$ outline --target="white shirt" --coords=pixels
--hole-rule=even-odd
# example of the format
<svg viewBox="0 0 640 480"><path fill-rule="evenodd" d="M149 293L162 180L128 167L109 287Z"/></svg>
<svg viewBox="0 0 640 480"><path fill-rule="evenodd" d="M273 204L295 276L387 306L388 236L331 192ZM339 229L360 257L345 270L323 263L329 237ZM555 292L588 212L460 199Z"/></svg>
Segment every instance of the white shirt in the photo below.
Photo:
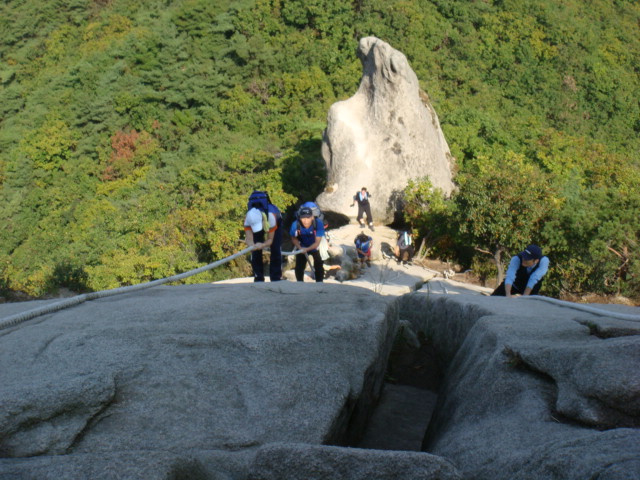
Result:
<svg viewBox="0 0 640 480"><path fill-rule="evenodd" d="M270 232L274 231L277 227L277 221L275 215L269 211L268 216L269 228L269 232ZM251 227L251 226L248 220L247 216L245 216L244 226L245 230L249 229L250 231Z"/></svg>

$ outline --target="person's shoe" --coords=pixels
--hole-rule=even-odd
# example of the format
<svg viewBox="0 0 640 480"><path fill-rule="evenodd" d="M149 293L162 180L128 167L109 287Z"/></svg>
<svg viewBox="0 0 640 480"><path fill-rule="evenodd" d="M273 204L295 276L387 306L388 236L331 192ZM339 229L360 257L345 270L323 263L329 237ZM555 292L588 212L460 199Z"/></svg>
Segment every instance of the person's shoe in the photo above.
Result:
<svg viewBox="0 0 640 480"><path fill-rule="evenodd" d="M372 232L376 231L375 230L374 225L372 224L370 224L369 227Z"/></svg>
<svg viewBox="0 0 640 480"><path fill-rule="evenodd" d="M365 225L364 224L360 224L360 228L363 229L365 228Z"/></svg>

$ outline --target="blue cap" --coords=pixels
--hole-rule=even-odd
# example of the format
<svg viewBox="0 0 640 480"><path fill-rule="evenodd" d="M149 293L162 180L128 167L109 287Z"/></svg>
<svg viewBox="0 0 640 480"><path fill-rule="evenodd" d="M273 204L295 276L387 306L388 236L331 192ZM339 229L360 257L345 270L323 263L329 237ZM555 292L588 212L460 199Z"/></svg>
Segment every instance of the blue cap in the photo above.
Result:
<svg viewBox="0 0 640 480"><path fill-rule="evenodd" d="M542 251L540 247L532 244L533 245L529 245L526 249L521 252L521 255L524 260L531 260L538 259L542 258Z"/></svg>

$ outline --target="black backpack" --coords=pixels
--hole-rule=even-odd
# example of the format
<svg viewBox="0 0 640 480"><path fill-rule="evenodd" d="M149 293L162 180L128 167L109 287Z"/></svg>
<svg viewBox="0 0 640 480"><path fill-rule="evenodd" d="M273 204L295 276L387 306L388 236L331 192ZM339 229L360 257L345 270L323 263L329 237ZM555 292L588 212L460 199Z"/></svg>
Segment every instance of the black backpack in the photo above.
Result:
<svg viewBox="0 0 640 480"><path fill-rule="evenodd" d="M279 226L282 221L282 215L280 211L276 206L271 203L268 193L263 191L259 191L255 190L257 191L253 191L248 200L247 211L253 208L256 208L268 216L268 213L273 213L277 222Z"/></svg>

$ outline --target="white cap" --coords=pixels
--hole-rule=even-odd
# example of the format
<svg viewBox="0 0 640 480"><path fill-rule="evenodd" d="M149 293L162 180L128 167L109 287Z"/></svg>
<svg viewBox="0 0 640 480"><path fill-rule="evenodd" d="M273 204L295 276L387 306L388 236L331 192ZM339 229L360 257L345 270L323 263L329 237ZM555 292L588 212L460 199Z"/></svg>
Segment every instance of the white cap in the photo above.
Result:
<svg viewBox="0 0 640 480"><path fill-rule="evenodd" d="M258 208L253 208L248 211L246 216L245 223L249 225L254 233L263 230L263 220L262 213Z"/></svg>

